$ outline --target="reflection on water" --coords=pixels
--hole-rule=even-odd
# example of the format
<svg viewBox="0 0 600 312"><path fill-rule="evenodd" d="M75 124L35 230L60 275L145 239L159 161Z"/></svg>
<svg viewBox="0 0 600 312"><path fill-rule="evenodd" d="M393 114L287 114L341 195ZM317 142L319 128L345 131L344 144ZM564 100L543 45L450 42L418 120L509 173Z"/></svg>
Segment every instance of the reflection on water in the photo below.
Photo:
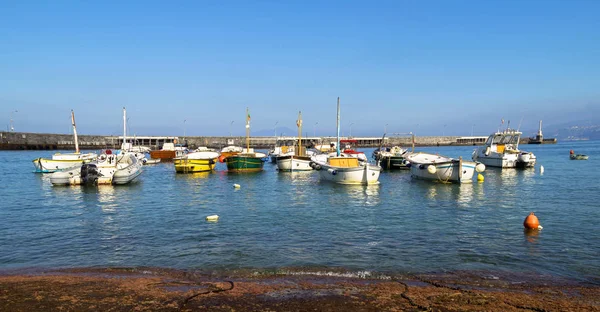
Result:
<svg viewBox="0 0 600 312"><path fill-rule="evenodd" d="M205 179L209 178L213 171L206 171L202 172L184 173L178 173L174 176L178 179L188 179L192 180L201 179Z"/></svg>
<svg viewBox="0 0 600 312"><path fill-rule="evenodd" d="M374 206L380 203L380 198L379 194L380 188L380 184L376 184L372 185L345 185L343 186L345 189L349 198L358 203L361 203L367 206Z"/></svg>

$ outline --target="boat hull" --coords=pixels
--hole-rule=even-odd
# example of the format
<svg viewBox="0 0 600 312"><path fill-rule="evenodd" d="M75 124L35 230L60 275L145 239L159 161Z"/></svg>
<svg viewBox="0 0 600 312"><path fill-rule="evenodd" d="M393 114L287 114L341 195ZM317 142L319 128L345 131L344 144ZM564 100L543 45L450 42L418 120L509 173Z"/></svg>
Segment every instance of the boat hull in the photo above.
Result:
<svg viewBox="0 0 600 312"><path fill-rule="evenodd" d="M409 170L409 167L407 167L405 162L405 158L401 156L380 156L379 159L379 163L383 170Z"/></svg>
<svg viewBox="0 0 600 312"><path fill-rule="evenodd" d="M99 185L122 184L127 184L133 181L143 172L142 167L142 162L137 159L133 154L128 153L120 155L101 155L98 162L91 163L69 169L65 171L52 173L50 180L53 185Z"/></svg>
<svg viewBox="0 0 600 312"><path fill-rule="evenodd" d="M150 157L153 159L160 159L164 161L171 160L173 160L176 156L176 151L174 150L156 150L154 151L150 151Z"/></svg>
<svg viewBox="0 0 600 312"><path fill-rule="evenodd" d="M257 172L263 170L264 162L262 161L262 157L255 157L236 155L225 158L225 161L227 165L228 171L233 172Z"/></svg>
<svg viewBox="0 0 600 312"><path fill-rule="evenodd" d="M488 154L490 155L480 154L472 159L480 162L489 167L504 168L529 168L534 167L536 162L536 157L532 154L528 152L529 156L527 160L522 159L524 154L511 154L505 153L503 154L493 153ZM474 152L477 153L478 151Z"/></svg>
<svg viewBox="0 0 600 312"><path fill-rule="evenodd" d="M218 158L212 159L175 159L174 161L175 171L178 173L189 173L200 172L211 171L215 169Z"/></svg>
<svg viewBox="0 0 600 312"><path fill-rule="evenodd" d="M364 185L379 184L378 179L381 171L381 167L369 164L357 167L341 167L331 166L320 162L318 171L321 180L328 181L340 184L357 185Z"/></svg>
<svg viewBox="0 0 600 312"><path fill-rule="evenodd" d="M408 156L407 159L410 164L410 171L413 178L436 181L446 183L472 183L474 174L476 171L477 163L469 161L464 161L459 159L455 159L442 156L425 153L416 153ZM480 171L485 170L480 168Z"/></svg>
<svg viewBox="0 0 600 312"><path fill-rule="evenodd" d="M287 156L279 156L276 161L279 171L310 171L314 169L310 167L310 161L311 161L310 157L306 156L296 156L291 155Z"/></svg>
<svg viewBox="0 0 600 312"><path fill-rule="evenodd" d="M33 163L35 168L35 172L40 173L51 173L59 171L65 171L77 166L81 166L84 162L83 160L55 160L49 159L39 158L34 160L33 159Z"/></svg>
<svg viewBox="0 0 600 312"><path fill-rule="evenodd" d="M578 154L576 155L570 155L570 159L573 160L588 160L588 156L586 155Z"/></svg>

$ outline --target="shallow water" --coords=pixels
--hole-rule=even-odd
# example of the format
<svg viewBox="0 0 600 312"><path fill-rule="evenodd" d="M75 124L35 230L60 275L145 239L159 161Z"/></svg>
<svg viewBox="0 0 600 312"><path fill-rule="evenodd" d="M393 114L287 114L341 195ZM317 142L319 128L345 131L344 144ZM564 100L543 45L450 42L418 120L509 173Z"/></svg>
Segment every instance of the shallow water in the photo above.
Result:
<svg viewBox="0 0 600 312"><path fill-rule="evenodd" d="M483 270L513 272L530 272L583 280L597 280L600 275L600 233L597 225L600 220L600 185L598 181L600 162L600 142L560 142L555 145L522 145L522 149L534 152L539 160L534 170L501 170L488 168L484 174L486 182L459 185L413 180L408 172L382 172L379 186L346 186L320 182L316 172L277 173L273 164L266 163L264 172L251 174L230 174L221 163L213 173L175 174L172 162L147 166L137 182L127 186L73 187L52 187L48 175L34 174L31 160L41 156L50 157L51 151L0 151L0 269L32 267L56 268L100 266L145 266L211 270L299 268L341 268L358 271L417 273L465 270ZM428 147L420 150L469 159L474 147ZM535 212L544 228L535 234L524 232L522 222L531 211ZM588 161L570 161L568 155L570 149L591 156ZM207 222L204 217L218 213L219 222ZM241 184L241 189L233 189L233 184ZM363 149L369 156L372 149ZM541 175L540 164L546 170Z"/></svg>

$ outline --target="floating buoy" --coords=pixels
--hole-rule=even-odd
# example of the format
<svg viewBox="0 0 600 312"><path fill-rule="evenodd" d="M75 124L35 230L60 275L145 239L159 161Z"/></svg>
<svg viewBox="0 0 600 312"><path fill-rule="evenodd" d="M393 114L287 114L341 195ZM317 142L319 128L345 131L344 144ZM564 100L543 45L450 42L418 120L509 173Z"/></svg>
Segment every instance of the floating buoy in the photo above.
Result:
<svg viewBox="0 0 600 312"><path fill-rule="evenodd" d="M213 222L218 220L219 216L217 215L211 215L206 217L206 221L211 221Z"/></svg>
<svg viewBox="0 0 600 312"><path fill-rule="evenodd" d="M541 229L538 218L535 216L533 212L531 212L525 219L523 224L525 228L530 229Z"/></svg>
<svg viewBox="0 0 600 312"><path fill-rule="evenodd" d="M428 165L427 167L427 171L431 174L435 174L437 170L437 168L433 165Z"/></svg>
<svg viewBox="0 0 600 312"><path fill-rule="evenodd" d="M479 173L477 177L477 181L480 182L484 182L484 177L483 175Z"/></svg>
<svg viewBox="0 0 600 312"><path fill-rule="evenodd" d="M480 173L485 171L485 167L486 168L484 164L482 163L478 163L480 164L477 164L475 168L476 172Z"/></svg>
<svg viewBox="0 0 600 312"><path fill-rule="evenodd" d="M544 172L544 167L542 166L540 166L540 173L543 174Z"/></svg>
<svg viewBox="0 0 600 312"><path fill-rule="evenodd" d="M241 187L239 184L233 184L233 187L237 189Z"/></svg>
<svg viewBox="0 0 600 312"><path fill-rule="evenodd" d="M218 159L220 163L223 163L224 162L226 157L224 155L220 155Z"/></svg>

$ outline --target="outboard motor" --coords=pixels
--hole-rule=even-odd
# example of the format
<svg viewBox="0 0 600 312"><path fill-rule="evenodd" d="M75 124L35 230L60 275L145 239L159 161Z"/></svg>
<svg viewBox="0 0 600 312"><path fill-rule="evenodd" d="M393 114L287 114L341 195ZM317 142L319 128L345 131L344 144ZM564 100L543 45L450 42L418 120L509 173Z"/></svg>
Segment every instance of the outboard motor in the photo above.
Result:
<svg viewBox="0 0 600 312"><path fill-rule="evenodd" d="M99 175L97 166L94 164L83 164L81 167L81 171L80 171L82 183L84 185L97 185L98 181L98 177Z"/></svg>

